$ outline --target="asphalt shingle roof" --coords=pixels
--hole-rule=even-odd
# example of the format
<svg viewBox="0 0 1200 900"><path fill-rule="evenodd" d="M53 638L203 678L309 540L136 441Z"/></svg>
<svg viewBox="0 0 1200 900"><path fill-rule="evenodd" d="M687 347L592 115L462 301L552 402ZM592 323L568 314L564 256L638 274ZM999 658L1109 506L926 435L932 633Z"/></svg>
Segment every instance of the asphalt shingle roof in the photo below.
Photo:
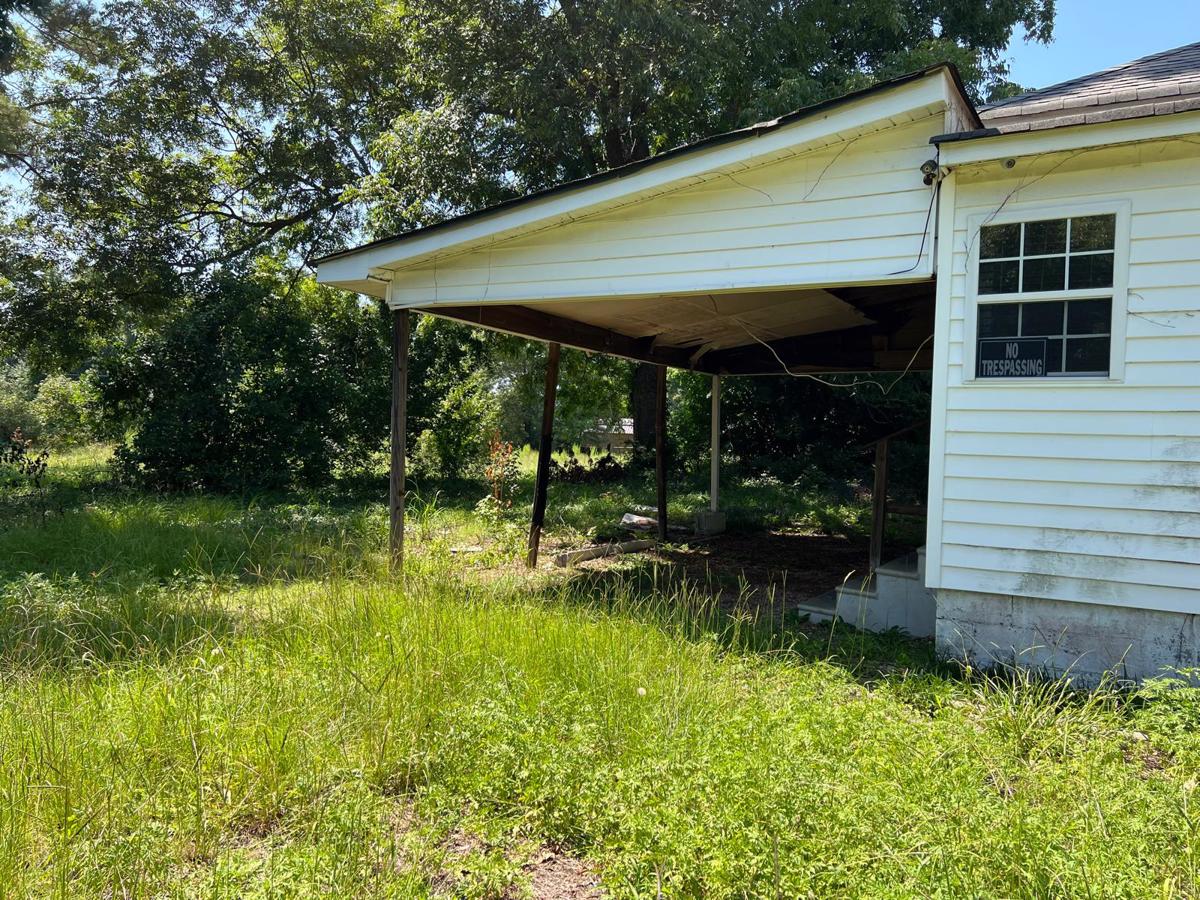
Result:
<svg viewBox="0 0 1200 900"><path fill-rule="evenodd" d="M1200 109L1200 43L1193 43L1008 99L981 109L980 116L986 127L1004 133L1036 130L1176 113Z"/></svg>

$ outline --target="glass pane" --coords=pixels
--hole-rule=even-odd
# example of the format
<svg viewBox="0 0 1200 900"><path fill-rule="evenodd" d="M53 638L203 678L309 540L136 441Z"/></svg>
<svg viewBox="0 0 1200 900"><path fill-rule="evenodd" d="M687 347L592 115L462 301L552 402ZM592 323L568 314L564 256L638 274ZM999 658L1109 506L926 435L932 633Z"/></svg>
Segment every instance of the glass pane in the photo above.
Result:
<svg viewBox="0 0 1200 900"><path fill-rule="evenodd" d="M1103 215L1071 219L1071 250L1075 252L1089 250L1098 250L1113 249L1115 245L1115 214Z"/></svg>
<svg viewBox="0 0 1200 900"><path fill-rule="evenodd" d="M1109 358L1110 338L1105 337L1097 338L1068 338L1066 344L1065 372L1109 372Z"/></svg>
<svg viewBox="0 0 1200 900"><path fill-rule="evenodd" d="M1014 337L1018 335L1018 315L1019 303L988 303L978 305L979 316L978 326L980 338Z"/></svg>
<svg viewBox="0 0 1200 900"><path fill-rule="evenodd" d="M1020 224L1012 224L985 226L981 228L980 234L981 240L981 259L989 259L1003 257L1017 257L1020 253Z"/></svg>
<svg viewBox="0 0 1200 900"><path fill-rule="evenodd" d="M1062 363L1063 341L1060 339L1047 340L1046 363L1046 369L1047 373L1056 373L1062 371Z"/></svg>
<svg viewBox="0 0 1200 900"><path fill-rule="evenodd" d="M1024 268L1022 290L1028 292L1055 290L1062 290L1064 286L1065 268L1065 257L1046 257L1042 258L1024 260L1023 264Z"/></svg>
<svg viewBox="0 0 1200 900"><path fill-rule="evenodd" d="M1063 334L1063 301L1022 304L1021 336L1038 336L1059 335Z"/></svg>
<svg viewBox="0 0 1200 900"><path fill-rule="evenodd" d="M979 294L991 294L1015 292L1018 290L1018 262L1014 260L1006 262L981 262L979 269Z"/></svg>
<svg viewBox="0 0 1200 900"><path fill-rule="evenodd" d="M1073 289L1082 288L1105 287L1111 287L1113 282L1113 254L1108 253L1094 255L1078 256L1072 256L1070 262L1069 287Z"/></svg>
<svg viewBox="0 0 1200 900"><path fill-rule="evenodd" d="M1023 255L1027 256L1042 254L1065 253L1066 249L1066 219L1057 219L1025 223L1025 229Z"/></svg>
<svg viewBox="0 0 1200 900"><path fill-rule="evenodd" d="M1108 334L1111 329L1111 300L1107 299L1072 301L1068 302L1067 317L1067 334Z"/></svg>

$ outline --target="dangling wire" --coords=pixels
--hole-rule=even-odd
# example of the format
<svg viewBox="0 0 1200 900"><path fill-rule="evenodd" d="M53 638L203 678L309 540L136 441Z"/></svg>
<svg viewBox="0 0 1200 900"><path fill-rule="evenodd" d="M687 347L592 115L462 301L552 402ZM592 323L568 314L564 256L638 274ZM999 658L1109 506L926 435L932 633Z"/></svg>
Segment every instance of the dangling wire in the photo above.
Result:
<svg viewBox="0 0 1200 900"><path fill-rule="evenodd" d="M725 316L743 329L749 337L767 349L777 361L785 374L791 377L808 379L832 388L852 388L865 385L871 385L880 389L882 395L886 396L910 371L920 353L933 338L933 334L926 337L914 352L901 374L885 387L881 382L873 379L857 379L846 383L829 381L811 373L793 372L770 344L755 334L736 316Z"/></svg>

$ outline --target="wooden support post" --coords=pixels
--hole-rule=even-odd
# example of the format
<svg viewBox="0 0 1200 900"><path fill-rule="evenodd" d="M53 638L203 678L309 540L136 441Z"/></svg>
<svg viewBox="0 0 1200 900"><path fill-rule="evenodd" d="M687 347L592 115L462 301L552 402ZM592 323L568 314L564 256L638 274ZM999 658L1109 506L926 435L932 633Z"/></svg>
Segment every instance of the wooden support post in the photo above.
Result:
<svg viewBox="0 0 1200 900"><path fill-rule="evenodd" d="M666 384L667 366L658 365L656 375L656 415L655 430L657 509L658 539L665 542L667 535L666 455Z"/></svg>
<svg viewBox="0 0 1200 900"><path fill-rule="evenodd" d="M711 397L711 451L710 474L710 511L715 513L719 511L720 467L720 376L715 374L712 378Z"/></svg>
<svg viewBox="0 0 1200 900"><path fill-rule="evenodd" d="M874 483L872 502L872 525L869 564L869 570L872 574L881 564L887 508L889 440L885 437L875 444L875 460Z"/></svg>
<svg viewBox="0 0 1200 900"><path fill-rule="evenodd" d="M406 496L405 477L406 435L406 418L410 316L408 310L393 310L392 351L391 455L389 484L389 543L391 564L394 572L401 573L403 569L404 535L404 505Z"/></svg>
<svg viewBox="0 0 1200 900"><path fill-rule="evenodd" d="M552 434L560 353L560 344L551 342L548 346L547 366L545 376L544 399L532 514L528 545L527 566L533 569L537 564L541 531L543 527L547 498L549 467L552 451Z"/></svg>

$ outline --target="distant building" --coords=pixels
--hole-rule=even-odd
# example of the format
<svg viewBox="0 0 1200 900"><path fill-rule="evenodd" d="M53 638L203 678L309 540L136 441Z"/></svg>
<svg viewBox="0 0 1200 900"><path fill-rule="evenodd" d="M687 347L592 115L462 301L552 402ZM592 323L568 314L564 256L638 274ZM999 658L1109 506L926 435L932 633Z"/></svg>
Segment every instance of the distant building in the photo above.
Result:
<svg viewBox="0 0 1200 900"><path fill-rule="evenodd" d="M614 422L598 421L595 427L584 432L581 437L581 445L586 448L614 453L628 450L634 444L634 430L632 418L622 418Z"/></svg>

